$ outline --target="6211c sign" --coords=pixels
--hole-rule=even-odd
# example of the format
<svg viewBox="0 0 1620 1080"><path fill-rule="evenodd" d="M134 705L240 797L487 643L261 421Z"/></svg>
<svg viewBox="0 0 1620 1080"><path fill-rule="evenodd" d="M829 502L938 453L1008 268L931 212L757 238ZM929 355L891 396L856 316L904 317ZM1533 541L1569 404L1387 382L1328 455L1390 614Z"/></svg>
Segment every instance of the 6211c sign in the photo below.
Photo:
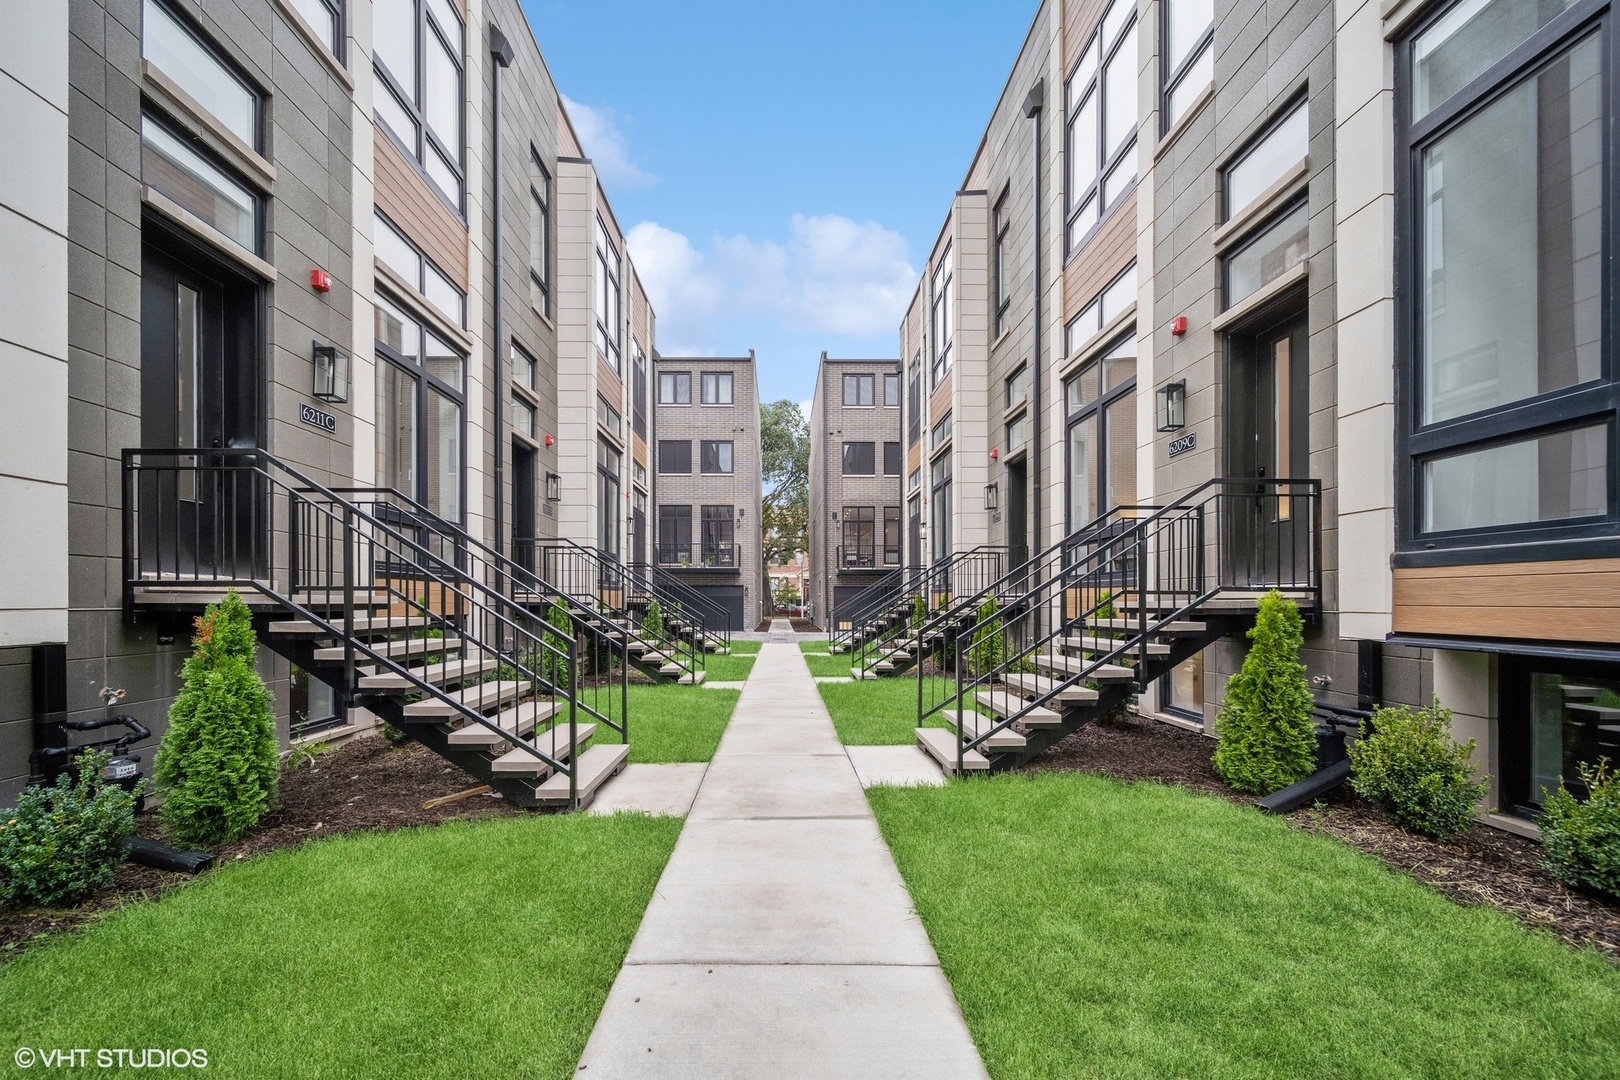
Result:
<svg viewBox="0 0 1620 1080"><path fill-rule="evenodd" d="M306 403L300 403L299 410L299 418L301 422L320 428L329 433L336 433L337 419L333 414L317 409Z"/></svg>

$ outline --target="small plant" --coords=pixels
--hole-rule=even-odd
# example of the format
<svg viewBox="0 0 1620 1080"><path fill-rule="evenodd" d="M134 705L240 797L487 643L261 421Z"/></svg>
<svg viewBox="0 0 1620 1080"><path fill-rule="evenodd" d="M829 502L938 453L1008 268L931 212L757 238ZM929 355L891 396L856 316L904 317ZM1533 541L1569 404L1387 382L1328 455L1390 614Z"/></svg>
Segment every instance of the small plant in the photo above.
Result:
<svg viewBox="0 0 1620 1080"><path fill-rule="evenodd" d="M380 732L383 738L391 745L397 747L402 747L411 741L411 737L402 729L386 721L381 725Z"/></svg>
<svg viewBox="0 0 1620 1080"><path fill-rule="evenodd" d="M237 840L255 825L275 801L279 762L270 693L254 667L258 647L248 608L234 589L196 620L195 652L183 669L184 687L170 709L169 724L156 759L156 781L166 795L162 814L180 844L204 847Z"/></svg>
<svg viewBox="0 0 1620 1080"><path fill-rule="evenodd" d="M1471 825L1475 808L1487 791L1487 781L1475 779L1471 757L1475 747L1473 739L1460 745L1450 738L1451 711L1441 707L1437 697L1430 708L1391 707L1377 710L1369 723L1363 723L1357 739L1348 749L1355 790L1385 812L1402 827L1443 841Z"/></svg>
<svg viewBox="0 0 1620 1080"><path fill-rule="evenodd" d="M1546 867L1567 884L1620 898L1620 776L1610 769L1608 758L1601 758L1596 766L1584 764L1577 766L1581 781L1588 789L1588 798L1581 802L1560 781L1559 790L1548 797L1537 823L1541 828Z"/></svg>
<svg viewBox="0 0 1620 1080"><path fill-rule="evenodd" d="M999 609L995 596L990 596L981 604L976 613L976 620L979 628L974 632L969 645L968 657L969 667L972 672L982 675L1000 665L1004 659L1005 647L1003 625L998 613Z"/></svg>
<svg viewBox="0 0 1620 1080"><path fill-rule="evenodd" d="M1113 598L1113 593L1111 589L1103 589L1099 596L1099 603L1093 615L1094 621L1111 620L1117 618L1117 613Z"/></svg>
<svg viewBox="0 0 1620 1080"><path fill-rule="evenodd" d="M573 621L565 604L558 598L552 602L546 617L546 629L542 638L547 646L541 665L541 675L555 687L567 681L567 660L570 640L574 631ZM655 600L650 603L648 612L643 621L644 631L648 620L652 620L662 635L662 618Z"/></svg>
<svg viewBox="0 0 1620 1080"><path fill-rule="evenodd" d="M1311 714L1314 703L1299 656L1303 641L1303 623L1296 605L1274 589L1260 599L1255 626L1247 633L1252 645L1239 673L1232 676L1215 725L1219 742L1212 761L1225 782L1240 791L1266 795L1308 776L1315 769L1316 751L1315 727Z"/></svg>
<svg viewBox="0 0 1620 1080"><path fill-rule="evenodd" d="M14 809L0 809L0 900L45 905L71 904L112 883L116 867L124 856L124 840L133 832L136 795L111 784L96 785L108 757L95 752L86 752L79 756L77 782L64 773L53 787L34 787L23 791Z"/></svg>
<svg viewBox="0 0 1620 1080"><path fill-rule="evenodd" d="M910 617L910 625L913 630L920 629L927 617L927 608L926 601L923 595L920 593L915 596Z"/></svg>
<svg viewBox="0 0 1620 1080"><path fill-rule="evenodd" d="M643 633L655 640L660 639L664 636L665 628L661 608L656 599L651 599L641 624Z"/></svg>

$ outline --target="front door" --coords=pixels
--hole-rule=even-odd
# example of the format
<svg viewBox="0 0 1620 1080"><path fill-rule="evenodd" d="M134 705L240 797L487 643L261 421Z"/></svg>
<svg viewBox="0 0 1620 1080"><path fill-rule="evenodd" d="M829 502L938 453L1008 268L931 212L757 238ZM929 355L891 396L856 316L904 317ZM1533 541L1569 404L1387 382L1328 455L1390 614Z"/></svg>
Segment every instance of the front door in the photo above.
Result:
<svg viewBox="0 0 1620 1080"><path fill-rule="evenodd" d="M1240 586L1286 585L1309 580L1311 508L1304 484L1279 483L1308 477L1308 338L1302 314L1255 332L1230 338L1231 378L1228 475L1256 481L1228 494L1225 501L1228 583Z"/></svg>
<svg viewBox="0 0 1620 1080"><path fill-rule="evenodd" d="M1025 463L1021 460L1006 467L1007 494L1006 507L1006 535L1011 566L1022 566L1029 558L1028 539L1027 474Z"/></svg>
<svg viewBox="0 0 1620 1080"><path fill-rule="evenodd" d="M536 452L520 440L513 440L512 516L511 521L513 559L518 565L531 572L535 569L536 515Z"/></svg>
<svg viewBox="0 0 1620 1080"><path fill-rule="evenodd" d="M141 448L178 453L144 455L140 484L142 574L242 578L261 575L268 558L254 531L263 490L250 461L206 453L215 449L250 447L257 444L258 410L254 288L201 257L180 258L149 242L143 245L141 355Z"/></svg>

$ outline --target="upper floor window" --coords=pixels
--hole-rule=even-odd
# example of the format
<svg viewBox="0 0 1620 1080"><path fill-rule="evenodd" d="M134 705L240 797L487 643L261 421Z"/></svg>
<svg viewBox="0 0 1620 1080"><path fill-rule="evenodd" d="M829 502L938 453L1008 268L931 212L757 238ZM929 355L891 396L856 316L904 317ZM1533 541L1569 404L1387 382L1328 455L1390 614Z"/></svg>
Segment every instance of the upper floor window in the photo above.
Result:
<svg viewBox="0 0 1620 1080"><path fill-rule="evenodd" d="M948 246L933 274L931 292L931 337L933 353L931 371L931 384L937 386L950 370L954 360L951 352L953 340L953 313L952 292L954 285L954 250Z"/></svg>
<svg viewBox="0 0 1620 1080"><path fill-rule="evenodd" d="M1308 103L1303 100L1271 126L1224 171L1226 217L1230 218L1248 206L1308 155Z"/></svg>
<svg viewBox="0 0 1620 1080"><path fill-rule="evenodd" d="M899 407L901 403L900 398L900 377L898 373L888 373L883 376L883 403L885 407Z"/></svg>
<svg viewBox="0 0 1620 1080"><path fill-rule="evenodd" d="M1301 201L1222 260L1225 280L1224 307L1228 308L1253 295L1307 258L1309 251L1309 217L1307 205Z"/></svg>
<svg viewBox="0 0 1620 1080"><path fill-rule="evenodd" d="M596 292L595 315L596 343L599 354L617 374L621 371L620 285L621 281L621 257L612 242L602 221L598 217L595 230Z"/></svg>
<svg viewBox="0 0 1620 1080"><path fill-rule="evenodd" d="M549 309L550 178L540 159L538 151L531 147L529 170L529 260L531 304L543 314L549 315Z"/></svg>
<svg viewBox="0 0 1620 1080"><path fill-rule="evenodd" d="M953 427L953 418L951 413L948 413L935 424L931 432L930 443L930 450L937 449L951 438Z"/></svg>
<svg viewBox="0 0 1620 1080"><path fill-rule="evenodd" d="M526 389L538 392L538 364L530 354L514 344L511 348L512 378Z"/></svg>
<svg viewBox="0 0 1620 1080"><path fill-rule="evenodd" d="M868 441L861 442L844 442L842 456L842 475L861 475L868 476L875 475L875 443Z"/></svg>
<svg viewBox="0 0 1620 1080"><path fill-rule="evenodd" d="M657 469L660 474L691 474L691 440L659 440L657 446Z"/></svg>
<svg viewBox="0 0 1620 1080"><path fill-rule="evenodd" d="M734 442L727 440L703 440L701 446L701 472L705 474L732 474Z"/></svg>
<svg viewBox="0 0 1620 1080"><path fill-rule="evenodd" d="M902 459L901 446L898 441L885 441L883 445L883 474L887 476L899 476L902 471Z"/></svg>
<svg viewBox="0 0 1620 1080"><path fill-rule="evenodd" d="M451 282L444 273L392 224L380 211L375 211L374 245L376 257L397 274L457 326L465 327L466 296L464 292Z"/></svg>
<svg viewBox="0 0 1620 1080"><path fill-rule="evenodd" d="M913 358L909 375L906 410L908 417L908 444L916 444L921 437L922 427L922 361L920 350Z"/></svg>
<svg viewBox="0 0 1620 1080"><path fill-rule="evenodd" d="M142 158L141 163L142 182L170 199L250 252L258 253L260 249L262 199L222 167L215 164L189 139L183 139L144 112L141 119Z"/></svg>
<svg viewBox="0 0 1620 1080"><path fill-rule="evenodd" d="M1004 408L1010 409L1028 397L1031 388L1032 372L1029 366L1026 364L1021 366L1004 381L1005 395Z"/></svg>
<svg viewBox="0 0 1620 1080"><path fill-rule="evenodd" d="M597 414L599 423L602 428L615 438L623 439L622 422L622 415L605 398L598 394L597 399Z"/></svg>
<svg viewBox="0 0 1620 1080"><path fill-rule="evenodd" d="M691 401L691 374L687 372L661 372L659 376L659 404L668 404L689 405Z"/></svg>
<svg viewBox="0 0 1620 1080"><path fill-rule="evenodd" d="M419 163L447 201L459 210L463 194L463 22L449 0L375 0L373 15L375 65L380 84L374 96L374 108L385 127Z"/></svg>
<svg viewBox="0 0 1620 1080"><path fill-rule="evenodd" d="M342 58L341 41L342 15L341 0L289 0L290 4L317 34L334 56Z"/></svg>
<svg viewBox="0 0 1620 1080"><path fill-rule="evenodd" d="M993 209L992 230L992 269L994 332L997 337L1005 330L1006 316L1010 303L1010 296L1007 272L1008 264L1008 241L1010 230L1008 207L1010 192L1004 191Z"/></svg>
<svg viewBox="0 0 1620 1080"><path fill-rule="evenodd" d="M733 405L733 373L702 373L701 380L701 403L707 405Z"/></svg>
<svg viewBox="0 0 1620 1080"><path fill-rule="evenodd" d="M1604 177L1610 167L1606 138L1612 80L1604 54L1613 48L1612 14L1558 10L1566 5L1471 1L1437 12L1418 26L1399 51L1412 101L1397 101L1398 141L1406 155L1396 221L1409 223L1405 276L1411 287L1396 290L1408 360L1399 365L1408 406L1401 418L1409 461L1403 473L1402 545L1419 554L1437 548L1609 538L1617 515L1614 497L1616 398L1606 335L1611 284L1605 258L1615 240Z"/></svg>
<svg viewBox="0 0 1620 1080"><path fill-rule="evenodd" d="M843 378L843 405L849 407L868 407L874 405L874 375L851 375L845 374Z"/></svg>
<svg viewBox="0 0 1620 1080"><path fill-rule="evenodd" d="M1137 27L1134 4L1127 0L1113 0L1067 79L1065 95L1067 179L1066 188L1066 253L1073 255L1089 232L1135 181L1135 140L1137 116Z"/></svg>
<svg viewBox="0 0 1620 1080"><path fill-rule="evenodd" d="M1077 315L1068 321L1064 330L1064 357L1072 357L1079 348L1130 307L1137 297L1136 268L1134 262L1111 282Z"/></svg>
<svg viewBox="0 0 1620 1080"><path fill-rule="evenodd" d="M632 339L632 420L635 433L646 437L647 362L645 354L639 342Z"/></svg>
<svg viewBox="0 0 1620 1080"><path fill-rule="evenodd" d="M156 0L146 0L143 7L142 58L158 69L204 108L227 129L256 151L260 148L260 96L248 81L186 25Z"/></svg>
<svg viewBox="0 0 1620 1080"><path fill-rule="evenodd" d="M1168 131L1188 110L1214 78L1213 40L1214 32L1214 0L1165 0L1161 4L1163 23L1161 130Z"/></svg>

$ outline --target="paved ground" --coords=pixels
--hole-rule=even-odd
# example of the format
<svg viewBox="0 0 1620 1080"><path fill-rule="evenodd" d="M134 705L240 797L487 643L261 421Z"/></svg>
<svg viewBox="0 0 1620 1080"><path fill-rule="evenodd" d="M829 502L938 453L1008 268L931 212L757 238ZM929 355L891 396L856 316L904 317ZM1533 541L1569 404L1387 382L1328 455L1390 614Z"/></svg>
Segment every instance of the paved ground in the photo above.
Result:
<svg viewBox="0 0 1620 1080"><path fill-rule="evenodd" d="M684 815L689 812L700 784L708 767L707 763L643 764L626 764L624 771L604 787L589 808L589 813L609 815L621 811L635 811L655 815Z"/></svg>
<svg viewBox="0 0 1620 1080"><path fill-rule="evenodd" d="M597 1077L704 1078L983 1078L987 1075L863 794L860 781L836 734L796 644L764 645L579 1066L579 1076Z"/></svg>
<svg viewBox="0 0 1620 1080"><path fill-rule="evenodd" d="M887 746L849 746L845 749L863 788L879 785L904 786L943 786L945 778L938 765L920 748L914 744Z"/></svg>

